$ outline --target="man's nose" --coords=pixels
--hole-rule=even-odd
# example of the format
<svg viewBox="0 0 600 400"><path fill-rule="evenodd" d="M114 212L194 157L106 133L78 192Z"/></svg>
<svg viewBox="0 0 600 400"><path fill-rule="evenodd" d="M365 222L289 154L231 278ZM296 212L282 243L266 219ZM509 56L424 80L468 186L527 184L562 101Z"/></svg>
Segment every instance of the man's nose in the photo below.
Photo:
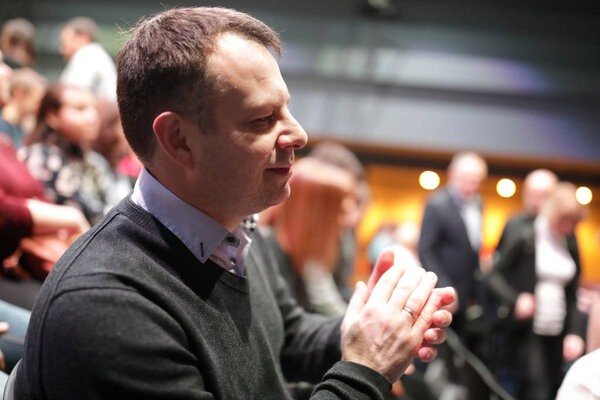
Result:
<svg viewBox="0 0 600 400"><path fill-rule="evenodd" d="M296 120L288 111L283 122L284 126L284 130L280 135L278 139L278 143L279 147L284 148L300 149L306 145L308 138L307 134L300 124Z"/></svg>

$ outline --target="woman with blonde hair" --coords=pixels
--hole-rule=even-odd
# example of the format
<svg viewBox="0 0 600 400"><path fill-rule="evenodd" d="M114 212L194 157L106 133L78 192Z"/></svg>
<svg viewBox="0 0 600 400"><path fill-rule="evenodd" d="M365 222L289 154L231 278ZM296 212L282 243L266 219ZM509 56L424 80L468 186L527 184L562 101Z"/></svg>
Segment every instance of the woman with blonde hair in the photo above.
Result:
<svg viewBox="0 0 600 400"><path fill-rule="evenodd" d="M585 207L578 203L575 196L575 185L562 181L556 187L541 209L532 226L521 233L496 259L488 281L492 290L504 305L511 311L505 322L508 339L506 345L512 367L518 378L516 394L518 398L537 399L554 399L562 378L561 367L563 361L570 361L580 356L584 350L583 332L585 325L582 313L577 309L576 292L579 284L580 262L574 230L586 213Z"/></svg>

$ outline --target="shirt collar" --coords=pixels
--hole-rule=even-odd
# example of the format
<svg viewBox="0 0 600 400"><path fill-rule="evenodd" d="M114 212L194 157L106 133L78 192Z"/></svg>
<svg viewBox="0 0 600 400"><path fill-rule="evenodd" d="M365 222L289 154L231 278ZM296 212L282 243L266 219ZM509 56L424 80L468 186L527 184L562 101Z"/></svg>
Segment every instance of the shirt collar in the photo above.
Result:
<svg viewBox="0 0 600 400"><path fill-rule="evenodd" d="M186 247L204 264L221 242L231 235L228 230L199 210L178 197L164 186L143 167L135 185L132 196L132 200L155 217L183 242Z"/></svg>

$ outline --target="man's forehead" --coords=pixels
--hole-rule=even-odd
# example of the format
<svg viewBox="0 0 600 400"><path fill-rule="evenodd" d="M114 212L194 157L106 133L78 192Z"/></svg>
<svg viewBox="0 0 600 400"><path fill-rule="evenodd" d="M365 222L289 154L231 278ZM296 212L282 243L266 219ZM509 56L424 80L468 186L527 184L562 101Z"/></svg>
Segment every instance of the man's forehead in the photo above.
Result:
<svg viewBox="0 0 600 400"><path fill-rule="evenodd" d="M282 78L276 60L267 48L261 44L254 41L232 33L225 33L216 38L214 50L210 54L207 61L208 70L214 75L217 91L222 93L229 92L242 92L251 99L253 92L247 92L252 88L256 89L275 84L280 85L284 96L289 97L288 91Z"/></svg>

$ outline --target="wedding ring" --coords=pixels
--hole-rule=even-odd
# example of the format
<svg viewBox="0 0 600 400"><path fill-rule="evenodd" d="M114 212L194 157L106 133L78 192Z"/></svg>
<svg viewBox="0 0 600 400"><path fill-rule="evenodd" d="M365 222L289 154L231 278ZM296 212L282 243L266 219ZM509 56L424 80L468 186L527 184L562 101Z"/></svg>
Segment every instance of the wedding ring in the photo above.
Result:
<svg viewBox="0 0 600 400"><path fill-rule="evenodd" d="M402 310L405 311L414 319L414 311L410 308L405 306Z"/></svg>

